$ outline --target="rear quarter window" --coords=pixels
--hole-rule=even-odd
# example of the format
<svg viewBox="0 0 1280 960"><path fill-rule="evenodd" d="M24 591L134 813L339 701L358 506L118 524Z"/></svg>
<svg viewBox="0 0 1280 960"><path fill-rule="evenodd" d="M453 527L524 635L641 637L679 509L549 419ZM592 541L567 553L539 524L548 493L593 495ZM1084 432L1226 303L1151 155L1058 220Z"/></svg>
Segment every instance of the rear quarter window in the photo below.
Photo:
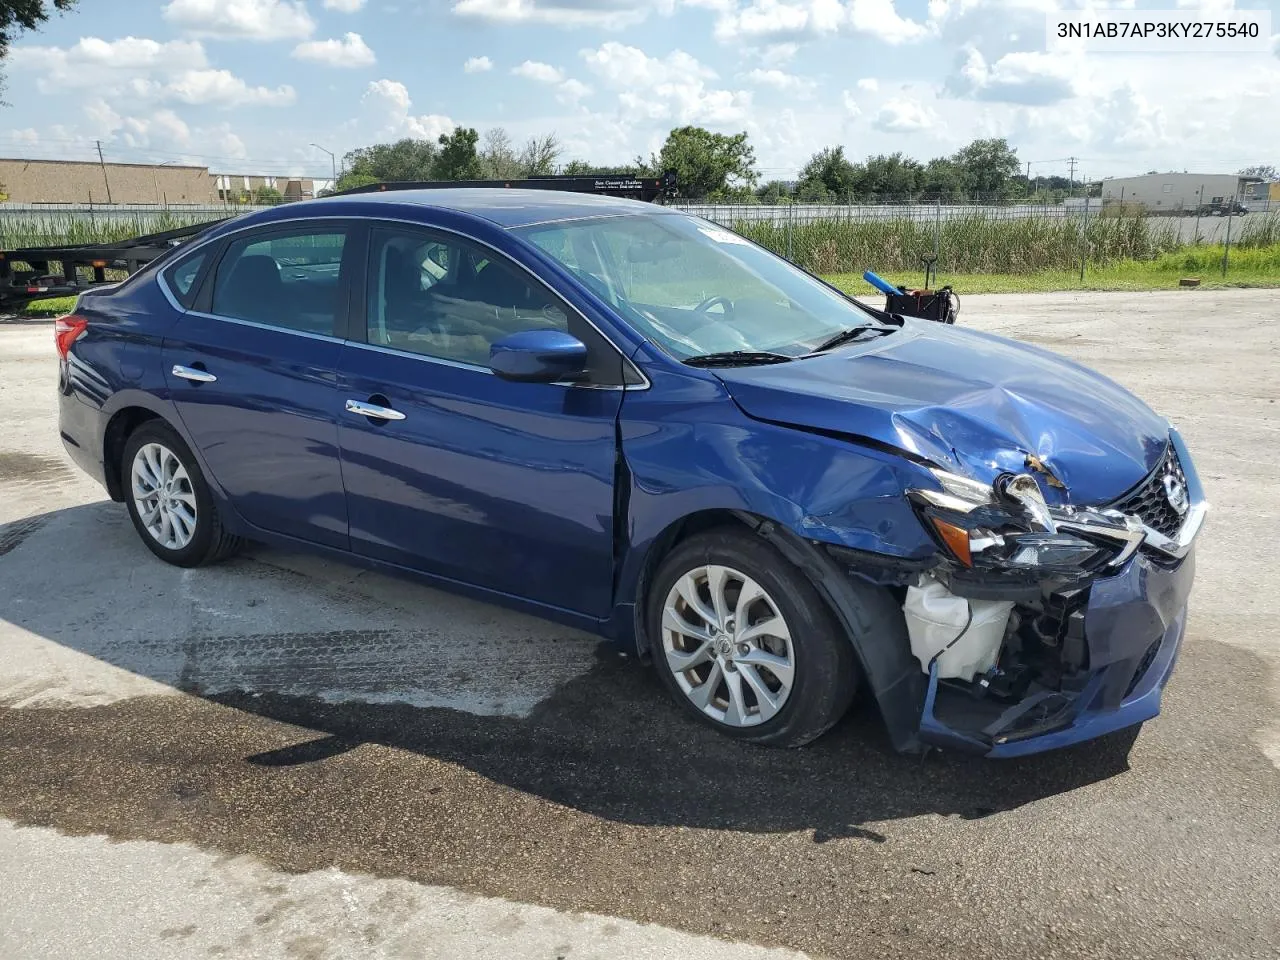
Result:
<svg viewBox="0 0 1280 960"><path fill-rule="evenodd" d="M207 253L202 251L177 262L165 270L163 274L166 285L174 297L186 308L191 308L195 300L197 289L196 282L207 258Z"/></svg>

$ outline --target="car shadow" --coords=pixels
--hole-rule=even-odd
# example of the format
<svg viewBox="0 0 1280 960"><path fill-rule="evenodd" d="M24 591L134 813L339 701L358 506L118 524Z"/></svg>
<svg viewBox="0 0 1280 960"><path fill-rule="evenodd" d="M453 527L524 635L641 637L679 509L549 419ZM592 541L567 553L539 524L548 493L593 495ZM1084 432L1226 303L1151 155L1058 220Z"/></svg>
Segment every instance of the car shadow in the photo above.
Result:
<svg viewBox="0 0 1280 960"><path fill-rule="evenodd" d="M257 659L245 665L246 689L212 688L202 680L199 637L154 635L128 642L102 638L136 629L130 610L105 593L98 608L70 618L40 608L48 596L32 596L36 575L16 576L14 571L42 569L49 558L100 551L104 557L85 561L156 593L189 584L211 571L175 571L154 559L137 540L119 505L100 503L60 510L0 527L0 618L64 647L247 713L315 731L320 735L294 746L243 758L248 765L278 767L315 764L364 744L378 744L454 763L510 788L598 817L627 824L754 832L810 831L817 842L849 837L882 843L884 822L929 814L979 819L1125 773L1136 730L1046 755L1000 762L949 753L906 757L893 751L874 708L866 696L833 731L803 750L775 750L737 742L699 724L669 698L653 670L601 643L590 661L568 665L562 681L525 716L481 715L463 710L399 702L394 683L367 699L337 700L291 686L273 689L267 669L285 670L299 633L286 633L290 647L274 649L272 633L249 636L238 655ZM451 613L459 645L491 628L492 607L449 599L428 587L413 587L406 594L423 608L456 601ZM264 567L252 558L218 569L221 591L251 593ZM300 608L329 602L333 585L297 576L288 588ZM307 673L319 690L344 689L343 676L319 676L314 661ZM546 658L565 657L564 644L550 642L563 628L546 625ZM358 658L361 671L377 671L381 645ZM405 643L412 643L413 611L404 620ZM340 673L348 661L338 658L326 668ZM405 658L404 644L393 645L398 664ZM529 656L527 630L520 640Z"/></svg>

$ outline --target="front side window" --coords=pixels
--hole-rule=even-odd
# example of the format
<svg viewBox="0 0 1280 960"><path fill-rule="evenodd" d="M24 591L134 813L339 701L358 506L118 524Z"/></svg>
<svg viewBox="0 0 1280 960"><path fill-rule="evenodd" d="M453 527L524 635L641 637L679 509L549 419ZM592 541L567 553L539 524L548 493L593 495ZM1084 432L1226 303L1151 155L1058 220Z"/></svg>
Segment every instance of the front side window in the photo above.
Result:
<svg viewBox="0 0 1280 960"><path fill-rule="evenodd" d="M166 271L165 278L170 291L184 307L190 308L194 302L196 294L195 283L208 255L203 251L175 264Z"/></svg>
<svg viewBox="0 0 1280 960"><path fill-rule="evenodd" d="M342 261L346 238L344 230L327 228L322 230L254 235L231 242L217 268L210 310L213 314L309 333L333 335L340 311L342 291Z"/></svg>
<svg viewBox="0 0 1280 960"><path fill-rule="evenodd" d="M458 362L487 367L491 344L511 334L527 330L546 329L570 332L568 312L545 287L518 266L495 259L490 251L451 237L439 237L418 231L388 228L374 230L371 236L367 320L368 343Z"/></svg>
<svg viewBox="0 0 1280 960"><path fill-rule="evenodd" d="M729 351L756 351L802 356L844 329L878 324L870 313L781 258L715 224L689 216L666 214L611 217L534 225L514 230L559 262L636 327L680 359Z"/></svg>

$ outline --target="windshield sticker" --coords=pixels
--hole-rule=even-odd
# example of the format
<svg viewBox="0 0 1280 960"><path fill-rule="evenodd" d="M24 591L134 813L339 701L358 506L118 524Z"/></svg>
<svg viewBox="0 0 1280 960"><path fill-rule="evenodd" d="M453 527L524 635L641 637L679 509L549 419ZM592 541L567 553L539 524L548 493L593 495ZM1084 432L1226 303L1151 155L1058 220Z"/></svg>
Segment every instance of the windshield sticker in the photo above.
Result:
<svg viewBox="0 0 1280 960"><path fill-rule="evenodd" d="M750 245L747 240L729 231L714 228L698 227L698 231L709 238L719 243L746 245Z"/></svg>

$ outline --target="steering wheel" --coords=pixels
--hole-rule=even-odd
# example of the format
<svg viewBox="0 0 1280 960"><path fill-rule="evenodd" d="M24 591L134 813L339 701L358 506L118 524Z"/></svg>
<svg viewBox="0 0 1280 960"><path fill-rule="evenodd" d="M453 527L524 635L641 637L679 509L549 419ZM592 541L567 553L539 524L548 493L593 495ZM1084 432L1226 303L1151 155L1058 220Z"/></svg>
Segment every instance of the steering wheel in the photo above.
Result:
<svg viewBox="0 0 1280 960"><path fill-rule="evenodd" d="M731 314L734 308L733 302L725 296L716 295L707 298L695 307L695 312L700 313L706 313L714 306L718 304L723 306L726 315Z"/></svg>

